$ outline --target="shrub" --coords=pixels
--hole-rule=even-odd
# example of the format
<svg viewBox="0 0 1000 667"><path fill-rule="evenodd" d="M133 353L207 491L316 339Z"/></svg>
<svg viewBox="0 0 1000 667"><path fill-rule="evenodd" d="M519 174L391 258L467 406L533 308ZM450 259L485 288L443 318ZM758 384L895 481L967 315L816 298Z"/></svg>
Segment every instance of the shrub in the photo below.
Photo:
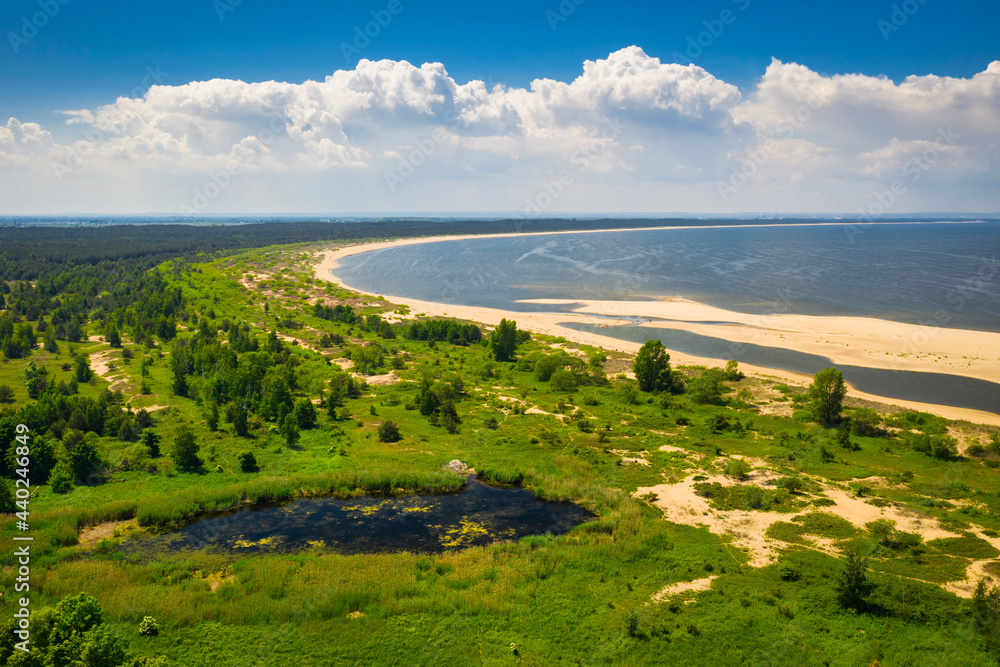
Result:
<svg viewBox="0 0 1000 667"><path fill-rule="evenodd" d="M238 460L241 471L245 473L253 473L259 471L259 467L254 454L250 452L245 452L240 454Z"/></svg>
<svg viewBox="0 0 1000 667"><path fill-rule="evenodd" d="M395 443L402 439L402 436L397 426L390 420L386 420L380 424L377 434L380 441L386 443Z"/></svg>
<svg viewBox="0 0 1000 667"><path fill-rule="evenodd" d="M687 387L687 393L695 403L702 404L719 405L723 403L722 395L725 388L721 382L724 373L718 369L709 369L700 376L689 383Z"/></svg>
<svg viewBox="0 0 1000 667"><path fill-rule="evenodd" d="M154 618L150 616L145 616L139 625L139 636L156 636L159 632L158 624Z"/></svg>
<svg viewBox="0 0 1000 667"><path fill-rule="evenodd" d="M726 475L728 476L741 481L748 479L748 474L751 469L750 465L740 459L733 459L728 463Z"/></svg>
<svg viewBox="0 0 1000 667"><path fill-rule="evenodd" d="M778 487L786 489L790 494L795 494L799 492L804 488L804 484L801 479L794 477L785 477L778 480L776 484Z"/></svg>
<svg viewBox="0 0 1000 667"><path fill-rule="evenodd" d="M171 457L176 465L183 470L192 470L196 469L202 465L202 461L198 456L199 447L196 442L193 432L186 425L179 428L171 450Z"/></svg>
<svg viewBox="0 0 1000 667"><path fill-rule="evenodd" d="M49 478L49 484L53 492L59 494L66 494L73 490L74 486L72 473L66 465L59 465L54 469Z"/></svg>

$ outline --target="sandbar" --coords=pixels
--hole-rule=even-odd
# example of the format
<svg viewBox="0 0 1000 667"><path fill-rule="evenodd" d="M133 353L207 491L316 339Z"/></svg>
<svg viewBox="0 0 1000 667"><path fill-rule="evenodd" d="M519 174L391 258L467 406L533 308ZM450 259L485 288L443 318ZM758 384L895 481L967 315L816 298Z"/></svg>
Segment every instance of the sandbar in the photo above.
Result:
<svg viewBox="0 0 1000 667"><path fill-rule="evenodd" d="M543 334L562 337L578 343L629 353L637 352L641 344L559 326L562 321L614 326L611 316L651 318L644 326L673 328L732 341L793 350L829 358L835 363L882 369L951 374L1000 383L1000 337L998 333L909 324L865 317L813 316L782 313L759 315L735 312L676 297L669 297L656 301L533 300L529 302L554 305L576 304L571 312L529 313L490 308L439 303L381 294L389 302L409 307L411 313L439 317L452 317L495 326L503 318L515 320L520 328ZM372 296L378 296L347 285L333 273L343 257L398 246L460 240L531 235L600 233L659 229L720 228L750 226L746 224L690 227L657 227L626 229L441 236L402 239L345 246L324 253L315 267L315 277ZM980 424L1000 425L1000 415L984 411L891 398L870 394L849 386L849 396L938 414L949 419L961 419ZM741 363L743 371L798 384L809 384L811 375ZM669 350L673 364L718 367L725 362ZM800 224L846 224L842 223L795 223L776 226L796 226ZM624 319L617 323L633 324Z"/></svg>

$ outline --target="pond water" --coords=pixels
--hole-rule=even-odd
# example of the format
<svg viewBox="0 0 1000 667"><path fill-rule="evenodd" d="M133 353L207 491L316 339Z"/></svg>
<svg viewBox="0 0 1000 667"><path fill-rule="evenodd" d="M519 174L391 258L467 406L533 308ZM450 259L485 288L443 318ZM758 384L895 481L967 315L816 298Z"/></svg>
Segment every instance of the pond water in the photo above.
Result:
<svg viewBox="0 0 1000 667"><path fill-rule="evenodd" d="M122 551L143 556L193 551L243 556L270 553L290 553L318 549L345 554L398 552L435 553L544 533L561 534L595 516L575 504L547 502L537 499L532 492L521 488L498 488L470 478L464 490L452 494L381 497L365 496L347 499L328 497L299 499L279 505L246 508L226 515L204 518L176 531L130 540L122 545Z"/></svg>

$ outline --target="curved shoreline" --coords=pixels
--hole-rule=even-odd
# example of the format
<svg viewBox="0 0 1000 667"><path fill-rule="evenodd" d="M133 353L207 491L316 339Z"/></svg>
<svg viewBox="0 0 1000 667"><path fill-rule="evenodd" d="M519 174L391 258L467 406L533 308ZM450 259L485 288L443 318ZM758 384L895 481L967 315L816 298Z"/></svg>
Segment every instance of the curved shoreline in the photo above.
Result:
<svg viewBox="0 0 1000 667"><path fill-rule="evenodd" d="M560 322L574 321L589 324L615 325L607 316L630 315L659 320L649 326L666 326L733 341L801 351L830 358L833 362L878 369L943 373L1000 383L1000 333L921 326L863 317L830 317L781 314L755 315L728 311L684 299L669 298L658 301L612 301L544 299L530 301L542 304L580 304L573 311L556 313L520 312L481 307L446 304L381 294L388 301L409 307L412 313L463 319L495 326L503 318L516 320L522 328L591 345L635 354L640 344L561 327ZM333 273L343 257L398 246L460 240L558 234L578 234L646 230L687 229L691 227L666 226L653 228L513 233L425 237L359 244L325 252L315 268L315 277L370 296L381 296L349 286ZM1000 415L978 410L896 399L862 392L850 385L850 395L862 399L897 405L981 424L1000 425ZM741 363L748 372L803 384L811 382L810 375ZM674 364L714 366L724 365L717 359L704 358L669 349ZM695 228L733 228L751 225L720 225ZM805 222L771 226L802 226ZM704 324L713 321L727 324ZM829 225L845 223L815 223Z"/></svg>

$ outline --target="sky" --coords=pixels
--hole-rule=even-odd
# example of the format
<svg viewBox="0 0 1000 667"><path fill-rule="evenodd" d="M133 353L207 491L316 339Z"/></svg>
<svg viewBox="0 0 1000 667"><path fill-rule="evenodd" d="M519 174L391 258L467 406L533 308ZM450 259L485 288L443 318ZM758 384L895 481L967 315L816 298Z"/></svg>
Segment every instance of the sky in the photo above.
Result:
<svg viewBox="0 0 1000 667"><path fill-rule="evenodd" d="M6 0L0 8L0 214L151 213L198 215L256 214L473 213L537 216L613 213L649 214L828 213L860 216L920 212L999 213L1000 132L1000 3L923 0L818 3L754 0L625 3L600 0L477 2L402 0L279 3L268 0L176 0L170 3L67 0Z"/></svg>

